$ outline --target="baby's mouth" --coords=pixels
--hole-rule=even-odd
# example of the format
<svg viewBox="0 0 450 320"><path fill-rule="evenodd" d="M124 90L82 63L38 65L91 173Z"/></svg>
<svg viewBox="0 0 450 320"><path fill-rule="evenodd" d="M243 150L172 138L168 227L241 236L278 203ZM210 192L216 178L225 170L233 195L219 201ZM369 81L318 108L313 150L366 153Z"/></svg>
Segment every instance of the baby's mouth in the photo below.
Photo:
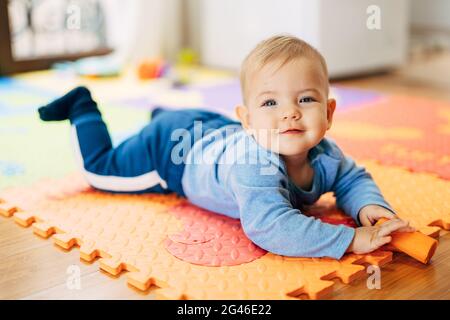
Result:
<svg viewBox="0 0 450 320"><path fill-rule="evenodd" d="M303 134L306 130L299 129L293 128L289 129L279 132L282 134L294 135L297 134Z"/></svg>

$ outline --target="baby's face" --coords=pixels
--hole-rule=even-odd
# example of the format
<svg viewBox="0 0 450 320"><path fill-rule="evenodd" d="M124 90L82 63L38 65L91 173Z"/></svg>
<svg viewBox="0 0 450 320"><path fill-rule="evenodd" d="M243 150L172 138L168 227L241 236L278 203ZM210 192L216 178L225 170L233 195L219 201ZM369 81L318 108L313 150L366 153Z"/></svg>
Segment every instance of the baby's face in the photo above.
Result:
<svg viewBox="0 0 450 320"><path fill-rule="evenodd" d="M237 107L236 112L246 130L254 136L258 143L264 147L285 156L292 156L304 154L319 143L331 125L335 104L334 99L328 99L328 81L319 61L309 58L299 58L287 63L278 70L279 64L270 62L261 69L250 74L247 83L247 93L246 106Z"/></svg>

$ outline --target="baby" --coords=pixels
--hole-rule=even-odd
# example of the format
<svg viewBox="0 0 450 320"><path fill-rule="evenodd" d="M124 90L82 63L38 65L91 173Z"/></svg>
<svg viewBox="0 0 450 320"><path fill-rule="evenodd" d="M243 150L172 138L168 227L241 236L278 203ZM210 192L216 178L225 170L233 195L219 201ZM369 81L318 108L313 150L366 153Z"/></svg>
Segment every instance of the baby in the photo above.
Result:
<svg viewBox="0 0 450 320"><path fill-rule="evenodd" d="M69 119L72 125L73 141L87 181L95 188L103 191L136 193L153 192L162 193L175 192L201 207L240 220L247 236L260 247L276 254L289 256L341 258L346 252L368 253L390 242L390 233L415 231L407 222L397 218L369 174L343 153L333 141L324 137L326 132L331 127L336 101L328 98L329 87L326 63L321 54L303 40L289 36L275 36L259 43L244 60L241 71L243 104L235 108L238 122L219 114L198 109L168 110L157 108L152 112L152 120L140 132L113 148L109 134L100 112L87 89L83 87L77 88L39 110L41 120L48 121ZM334 192L339 207L356 221L358 228L332 225L302 214L304 206L313 204L325 192ZM375 222L383 217L391 220L380 226L374 226Z"/></svg>

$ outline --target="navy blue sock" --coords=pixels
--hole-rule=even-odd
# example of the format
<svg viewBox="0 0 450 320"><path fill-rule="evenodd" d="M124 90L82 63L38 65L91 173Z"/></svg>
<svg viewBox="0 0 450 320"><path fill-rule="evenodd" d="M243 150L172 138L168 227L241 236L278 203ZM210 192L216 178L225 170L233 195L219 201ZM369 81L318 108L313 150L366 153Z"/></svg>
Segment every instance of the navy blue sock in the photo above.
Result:
<svg viewBox="0 0 450 320"><path fill-rule="evenodd" d="M150 113L150 120L154 119L156 116L162 112L166 111L167 109L163 107L158 106L154 108Z"/></svg>
<svg viewBox="0 0 450 320"><path fill-rule="evenodd" d="M77 87L66 94L45 106L39 108L38 110L40 118L44 121L59 121L69 119L72 121L80 115L90 112L95 112L100 114L96 102L92 98L88 89L84 87Z"/></svg>

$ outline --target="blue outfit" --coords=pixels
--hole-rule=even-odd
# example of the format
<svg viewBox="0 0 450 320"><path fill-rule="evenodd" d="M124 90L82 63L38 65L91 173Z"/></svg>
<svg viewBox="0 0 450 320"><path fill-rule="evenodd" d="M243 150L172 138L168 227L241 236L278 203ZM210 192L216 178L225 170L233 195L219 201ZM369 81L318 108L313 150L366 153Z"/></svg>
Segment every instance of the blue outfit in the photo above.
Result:
<svg viewBox="0 0 450 320"><path fill-rule="evenodd" d="M240 220L246 234L254 243L271 252L287 256L324 257L341 258L353 239L355 229L342 225L338 226L324 223L317 219L303 215L301 211L303 206L313 204L326 192L334 192L338 205L360 225L358 214L361 208L370 204L376 204L393 211L384 198L368 172L362 167L357 166L351 158L345 156L332 140L325 138L316 146L309 151L308 158L314 170L314 179L310 190L304 190L297 186L289 179L286 167L281 157L264 149L240 127L235 127L235 134L224 134L225 130L231 131L233 125L217 130L215 139L204 139L195 144L188 157L182 183L186 195L191 202L199 206ZM203 156L204 161L195 161L194 157L200 158L199 153ZM236 159L231 162L227 159Z"/></svg>
<svg viewBox="0 0 450 320"><path fill-rule="evenodd" d="M302 214L302 206L313 204L322 194L330 191L334 192L339 206L357 222L359 210L365 205L376 204L392 210L365 169L356 165L352 159L344 155L332 140L325 138L315 147L309 151L308 158L314 170L314 178L311 190L304 190L295 185L288 177L286 167L280 156L263 148L249 135L244 131L239 123L216 113L195 109L173 111L156 109L151 122L135 135L113 148L106 126L99 113L89 112L71 119L82 165L89 183L94 187L105 191L138 193L149 192L167 193L174 192L187 197L193 204L230 217L240 219L245 233L257 245L273 253L290 256L341 258L352 241L355 232L353 228L328 224Z"/></svg>
<svg viewBox="0 0 450 320"><path fill-rule="evenodd" d="M152 121L137 134L129 138L114 148L107 128L99 112L86 112L81 115L71 119L73 131L72 135L81 166L89 183L95 188L104 191L119 193L166 193L175 192L180 195L185 196L181 183L187 152L180 151L180 159L177 164L170 160L173 152L180 139L189 145L193 145L196 139L201 138L205 132L231 124L239 123L219 114L198 109L189 109L177 111L170 111L158 108L152 112ZM202 123L201 132L194 132L194 125L196 121ZM176 136L177 130L181 129L182 137Z"/></svg>

